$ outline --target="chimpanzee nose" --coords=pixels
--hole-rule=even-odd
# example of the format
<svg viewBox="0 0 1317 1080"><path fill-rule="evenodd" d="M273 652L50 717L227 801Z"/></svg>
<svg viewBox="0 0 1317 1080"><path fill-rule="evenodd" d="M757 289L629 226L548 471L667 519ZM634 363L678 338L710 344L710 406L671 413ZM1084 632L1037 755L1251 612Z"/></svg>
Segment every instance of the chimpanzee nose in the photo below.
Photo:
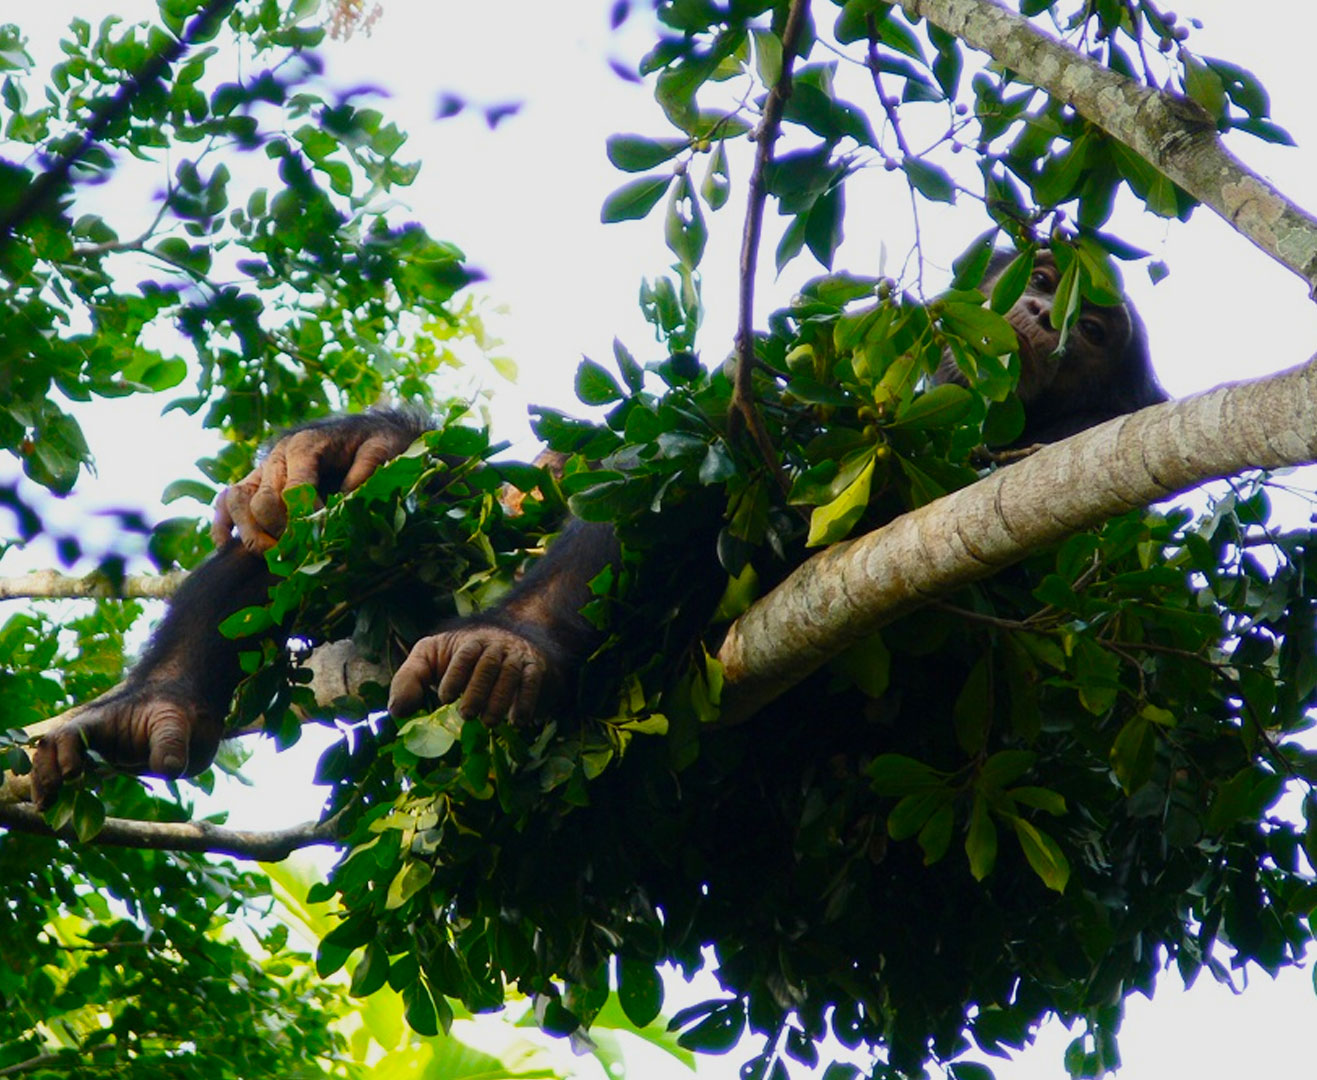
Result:
<svg viewBox="0 0 1317 1080"><path fill-rule="evenodd" d="M1045 326L1050 326L1050 303L1035 297L1025 297L1024 302L1026 310L1036 321Z"/></svg>

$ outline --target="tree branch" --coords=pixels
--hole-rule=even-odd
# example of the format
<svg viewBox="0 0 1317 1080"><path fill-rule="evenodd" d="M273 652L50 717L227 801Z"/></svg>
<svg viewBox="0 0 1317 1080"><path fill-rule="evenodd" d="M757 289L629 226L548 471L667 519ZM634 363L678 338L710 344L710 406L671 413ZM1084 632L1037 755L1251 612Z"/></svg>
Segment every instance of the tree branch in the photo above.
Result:
<svg viewBox="0 0 1317 1080"><path fill-rule="evenodd" d="M809 560L732 624L718 657L725 667L724 720L743 720L854 642L920 606L993 574L1032 553L1121 513L1246 469L1290 466L1317 460L1317 358L1276 376L1225 386L1190 398L1158 405L1083 432L916 510L859 539L831 547Z"/></svg>
<svg viewBox="0 0 1317 1080"><path fill-rule="evenodd" d="M718 655L726 670L722 713L727 721L742 721L857 640L917 608L993 574L1032 553L1120 513L1187 490L1206 481L1249 469L1293 466L1317 460L1317 360L1266 378L1231 385L1122 417L1048 447L855 540L830 547L807 562L733 623ZM309 658L317 704L327 707L339 698L357 694L365 681L388 682L388 669L360 657L349 640L322 645ZM26 777L7 776L0 786L0 803L27 799ZM34 735L72 714L68 713L27 729Z"/></svg>
<svg viewBox="0 0 1317 1080"><path fill-rule="evenodd" d="M391 670L386 665L362 656L349 638L327 643L316 648L301 663L311 671L311 680L307 685L315 699L315 708L302 714L303 721L330 714L334 704L344 698L357 695L367 683L387 685L391 677ZM29 802L31 795L29 776L0 771L0 805ZM33 741L57 726L70 720L94 703L95 698L23 729ZM259 728L230 732L231 736L255 733Z"/></svg>
<svg viewBox="0 0 1317 1080"><path fill-rule="evenodd" d="M734 426L737 417L744 421L762 457L785 491L786 481L754 400L752 377L755 363L754 344L754 299L756 270L767 194L766 173L771 162L784 108L792 92L792 69L806 17L809 0L792 0L782 36L781 68L776 83L769 91L756 135L756 154L748 185L747 206L740 260L738 325L735 340L736 365L730 421Z"/></svg>
<svg viewBox="0 0 1317 1080"><path fill-rule="evenodd" d="M203 822L149 822L107 817L102 828L90 842L97 845L144 849L225 854L266 862L279 862L296 850L312 846L335 845L337 817L321 822L307 822L290 828L265 832L226 829ZM51 829L40 813L30 806L0 803L0 827L35 835L54 836L77 842L73 828Z"/></svg>
<svg viewBox="0 0 1317 1080"><path fill-rule="evenodd" d="M1142 156L1277 261L1303 278L1317 299L1317 221L1242 163L1224 147L1207 113L1191 101L1141 85L1053 39L994 0L900 0L905 13L912 18L923 17L1017 73L1025 81L1039 87Z"/></svg>
<svg viewBox="0 0 1317 1080"><path fill-rule="evenodd" d="M186 571L174 571L163 574L128 575L116 582L98 571L81 577L62 574L51 569L23 575L0 577L0 600L20 598L45 599L115 598L126 599L168 599L186 576Z"/></svg>
<svg viewBox="0 0 1317 1080"><path fill-rule="evenodd" d="M18 1063L0 1068L0 1078L9 1078L47 1069L59 1064L67 1064L76 1059L65 1053L45 1053Z"/></svg>

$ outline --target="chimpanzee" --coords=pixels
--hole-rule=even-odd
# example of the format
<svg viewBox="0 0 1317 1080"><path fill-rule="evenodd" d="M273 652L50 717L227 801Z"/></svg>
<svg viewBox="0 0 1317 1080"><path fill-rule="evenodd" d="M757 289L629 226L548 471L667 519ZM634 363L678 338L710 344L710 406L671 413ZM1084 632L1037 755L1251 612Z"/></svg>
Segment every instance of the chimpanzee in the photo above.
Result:
<svg viewBox="0 0 1317 1080"><path fill-rule="evenodd" d="M1054 442L1110 419L1168 399L1150 364L1145 327L1133 305L1100 306L1085 300L1063 347L1058 353L1059 332L1050 325L1053 297L1061 275L1053 255L1047 250L1037 252L1027 288L1006 315L1017 335L1021 372L1016 391L1025 411L1026 423L1017 445ZM1010 249L997 249L990 258L981 289L986 295L1017 253ZM948 353L933 378L936 383L965 383L964 376Z"/></svg>
<svg viewBox="0 0 1317 1080"><path fill-rule="evenodd" d="M33 792L38 807L49 806L65 779L81 773L88 747L117 766L163 776L191 775L209 766L221 738L233 691L241 677L238 653L251 645L223 638L216 628L229 614L264 601L271 578L262 556L285 527L283 491L310 482L321 492L350 491L427 429L426 420L403 411L374 411L312 422L283 437L253 473L221 495L213 530L218 550L185 581L128 680L41 740L34 755ZM389 711L400 718L418 710L428 688L436 686L440 702L458 702L464 716L528 722L542 704L563 692L600 635L578 612L590 598L589 581L620 554L611 526L573 520L530 572L491 610L455 621L417 642L391 682ZM1050 253L1040 252L1026 291L1006 316L1017 333L1022 371L1018 391L1027 416L1021 443L1054 441L1118 415L1167 399L1151 368L1143 324L1130 304L1102 307L1085 302L1063 350L1049 316L1059 271ZM990 261L983 290L987 292L1015 254L999 250ZM935 375L936 382L965 381L949 358Z"/></svg>

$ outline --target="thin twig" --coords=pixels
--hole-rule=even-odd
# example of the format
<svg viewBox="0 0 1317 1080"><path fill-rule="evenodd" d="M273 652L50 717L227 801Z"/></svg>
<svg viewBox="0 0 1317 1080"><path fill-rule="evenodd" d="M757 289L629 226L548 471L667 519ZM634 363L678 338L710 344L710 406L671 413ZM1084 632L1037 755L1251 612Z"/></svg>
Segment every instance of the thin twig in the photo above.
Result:
<svg viewBox="0 0 1317 1080"><path fill-rule="evenodd" d="M755 403L752 382L754 364L754 300L755 278L767 194L766 179L786 102L792 93L792 70L805 20L809 0L792 0L782 36L781 68L776 84L769 90L758 130L755 161L748 183L748 199L740 262L739 311L735 347L737 361L729 424L734 432L739 421L745 423L763 459L785 492L788 484Z"/></svg>
<svg viewBox="0 0 1317 1080"><path fill-rule="evenodd" d="M875 16L871 14L866 16L866 29L868 40L868 57L866 66L870 72L877 96L895 136L900 151L907 157L915 157L906 141L898 117L895 99L891 99L885 94L881 79L879 63L877 24Z"/></svg>

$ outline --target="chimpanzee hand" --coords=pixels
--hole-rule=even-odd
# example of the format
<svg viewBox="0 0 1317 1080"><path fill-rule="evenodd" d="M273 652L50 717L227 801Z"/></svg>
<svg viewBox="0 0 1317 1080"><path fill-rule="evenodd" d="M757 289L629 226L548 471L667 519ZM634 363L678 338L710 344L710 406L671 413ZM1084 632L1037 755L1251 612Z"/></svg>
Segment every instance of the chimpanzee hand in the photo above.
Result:
<svg viewBox="0 0 1317 1080"><path fill-rule="evenodd" d="M258 555L272 547L287 524L283 491L301 484L314 484L322 497L333 491L351 491L365 481L375 470L407 448L427 428L424 422L406 413L382 411L333 418L311 423L280 438L267 457L246 477L220 495L211 532L217 546L223 546L235 528L247 549Z"/></svg>
<svg viewBox="0 0 1317 1080"><path fill-rule="evenodd" d="M392 679L388 708L395 717L404 717L419 710L426 690L437 684L439 701L446 704L459 700L459 710L466 719L478 717L489 726L506 719L515 725L533 720L542 692L556 688L561 676L549 651L517 632L497 626L474 624L439 633L419 640Z"/></svg>
<svg viewBox="0 0 1317 1080"><path fill-rule="evenodd" d="M43 811L55 801L64 780L80 776L87 763L87 751L94 751L118 768L170 778L193 775L205 769L213 759L223 731L222 719L215 719L198 706L195 695L174 684L140 683L116 688L91 703L76 716L42 737L36 746L31 777L34 804Z"/></svg>

